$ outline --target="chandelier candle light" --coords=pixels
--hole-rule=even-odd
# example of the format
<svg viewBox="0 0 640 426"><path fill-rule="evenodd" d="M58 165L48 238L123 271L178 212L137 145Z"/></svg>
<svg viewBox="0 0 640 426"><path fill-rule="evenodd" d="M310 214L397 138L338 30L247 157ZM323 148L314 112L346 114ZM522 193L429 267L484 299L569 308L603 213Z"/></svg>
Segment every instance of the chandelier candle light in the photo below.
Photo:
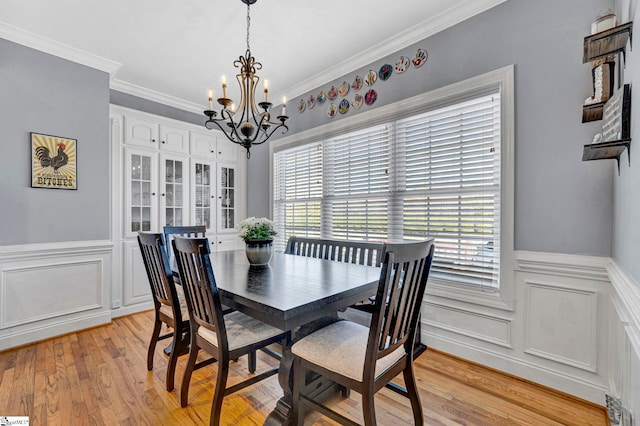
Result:
<svg viewBox="0 0 640 426"><path fill-rule="evenodd" d="M270 109L272 105L268 100L268 80L263 81L264 100L256 105L255 93L260 77L256 74L256 70L260 70L263 66L251 54L249 42L250 16L250 6L258 0L241 0L247 7L247 48L244 56L240 56L238 60L234 61L234 66L240 69L240 73L236 75L241 91L241 99L237 111L232 100L227 97L227 84L224 75L222 79L222 86L223 96L216 101L223 107L220 111L220 118L216 118L218 114L213 108L214 91L210 89L208 93L208 109L203 112L208 118L205 123L205 127L210 130L217 126L231 142L241 145L247 150L247 158L250 158L250 149L252 145L258 145L267 141L277 129L282 128L284 133L289 130L285 123L289 118L286 114L286 98L283 98L283 104L281 114L276 117L277 121L271 121Z"/></svg>

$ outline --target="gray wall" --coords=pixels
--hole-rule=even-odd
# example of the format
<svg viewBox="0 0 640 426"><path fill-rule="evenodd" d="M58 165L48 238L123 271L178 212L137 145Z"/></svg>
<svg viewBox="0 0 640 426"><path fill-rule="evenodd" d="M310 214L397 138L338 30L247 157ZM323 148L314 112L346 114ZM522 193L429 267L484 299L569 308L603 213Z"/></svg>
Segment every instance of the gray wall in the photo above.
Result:
<svg viewBox="0 0 640 426"><path fill-rule="evenodd" d="M110 199L109 173L109 74L0 39L0 231L0 245L109 239ZM30 188L31 159L30 132L35 132L77 139L77 190Z"/></svg>
<svg viewBox="0 0 640 426"><path fill-rule="evenodd" d="M631 166L627 165L626 152L621 160L621 167L620 176L614 176L614 234L613 257L617 264L633 276L636 283L640 283L640 221L640 153L638 149L640 142L640 93L638 92L640 80L640 55L635 47L634 51L627 50L627 61L625 71L625 80L629 83L636 83L635 91L632 95L632 117L631 121L632 135ZM628 18L624 21L633 21L640 24L640 0L631 0L629 8L621 11L620 16Z"/></svg>
<svg viewBox="0 0 640 426"><path fill-rule="evenodd" d="M371 107L362 106L360 113L511 64L515 64L515 136L515 249L558 253L609 256L612 248L613 195L613 161L581 162L582 149L599 130L600 122L581 124L581 107L585 98L591 95L590 66L582 63L582 41L589 34L591 23L599 13L614 6L611 0L510 0L490 10L372 64L322 86L323 91L345 80L349 81L371 69L377 70L385 63L394 64L400 55L412 55L418 47L428 49L429 59L424 66L375 84L379 100ZM268 149L265 145L252 150L249 171L248 215L268 216ZM299 100L317 92L320 88L291 100L289 107L291 135L341 118L328 119L325 105L299 114L296 107ZM355 114L351 110L345 117Z"/></svg>
<svg viewBox="0 0 640 426"><path fill-rule="evenodd" d="M111 90L110 95L110 103L121 106L173 119L200 125L204 126L205 117L204 114L197 114L159 103L151 101L118 91Z"/></svg>

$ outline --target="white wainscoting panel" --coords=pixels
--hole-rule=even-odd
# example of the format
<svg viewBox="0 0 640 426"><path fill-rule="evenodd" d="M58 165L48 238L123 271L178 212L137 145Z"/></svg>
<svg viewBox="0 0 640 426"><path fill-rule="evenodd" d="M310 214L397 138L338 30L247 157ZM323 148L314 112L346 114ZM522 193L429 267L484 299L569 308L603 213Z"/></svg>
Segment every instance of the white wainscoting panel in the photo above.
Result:
<svg viewBox="0 0 640 426"><path fill-rule="evenodd" d="M604 406L604 396L608 389L608 364L609 352L607 346L609 298L611 290L607 267L612 260L605 258L519 251L515 253L514 273L512 277L505 277L502 282L515 296L512 311L484 303L481 296L477 304L468 296L456 299L454 291L451 295L426 294L423 306L421 341L428 346L585 399Z"/></svg>
<svg viewBox="0 0 640 426"><path fill-rule="evenodd" d="M103 292L102 271L103 263L99 260L90 260L77 262L70 261L52 264L35 266L26 266L15 268L5 268L0 279L0 293L2 297L2 313L0 317L0 329L6 328L89 310L102 308L103 302Z"/></svg>
<svg viewBox="0 0 640 426"><path fill-rule="evenodd" d="M511 321L507 319L445 305L428 302L424 302L422 309L422 323L432 327L507 348L511 348Z"/></svg>
<svg viewBox="0 0 640 426"><path fill-rule="evenodd" d="M112 243L108 241L87 241L58 243L0 246L0 350L6 349L90 327L110 322L111 274L112 270L111 261Z"/></svg>
<svg viewBox="0 0 640 426"><path fill-rule="evenodd" d="M548 283L536 282L525 280L525 333L524 352L533 355L593 372L597 372L597 327L598 323L597 300L597 292L586 289L580 289Z"/></svg>
<svg viewBox="0 0 640 426"><path fill-rule="evenodd" d="M625 408L630 411L631 417L635 419L635 424L639 424L640 418L640 283L634 280L613 262L608 268L613 289L611 301L609 332L609 354L611 361L609 367L609 393L614 396L620 398Z"/></svg>

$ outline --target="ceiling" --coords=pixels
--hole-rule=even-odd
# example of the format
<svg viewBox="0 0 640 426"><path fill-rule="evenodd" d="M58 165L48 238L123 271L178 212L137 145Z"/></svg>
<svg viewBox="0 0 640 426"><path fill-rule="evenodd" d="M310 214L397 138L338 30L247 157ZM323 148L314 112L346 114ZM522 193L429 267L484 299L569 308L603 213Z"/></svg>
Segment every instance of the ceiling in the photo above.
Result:
<svg viewBox="0 0 640 426"><path fill-rule="evenodd" d="M231 81L237 72L232 63L246 51L247 7L239 0L55 0L0 0L0 37L106 71L111 74L111 88L199 113L206 104L209 87L219 92L221 75L229 79L230 97L237 99L237 85ZM324 0L320 1L260 0L251 7L250 45L252 53L264 66L258 75L269 80L270 100L277 105L284 94L290 99L485 10L506 0L402 0L400 8L397 2L385 0Z"/></svg>

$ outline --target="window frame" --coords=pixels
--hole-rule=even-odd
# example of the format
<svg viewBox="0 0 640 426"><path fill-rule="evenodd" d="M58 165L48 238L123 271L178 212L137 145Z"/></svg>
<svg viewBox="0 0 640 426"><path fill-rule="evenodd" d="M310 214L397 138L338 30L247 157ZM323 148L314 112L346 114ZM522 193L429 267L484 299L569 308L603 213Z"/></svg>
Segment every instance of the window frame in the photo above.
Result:
<svg viewBox="0 0 640 426"><path fill-rule="evenodd" d="M339 135L385 122L436 109L474 97L499 91L501 99L500 114L501 151L500 164L501 175L500 188L500 241L501 245L499 275L500 289L454 283L430 278L426 293L428 298L439 297L510 311L514 310L515 287L514 280L514 94L514 66L510 65L487 73L368 111L272 141L269 145L269 212L273 218L274 196L273 192L274 154L279 151L313 143Z"/></svg>

